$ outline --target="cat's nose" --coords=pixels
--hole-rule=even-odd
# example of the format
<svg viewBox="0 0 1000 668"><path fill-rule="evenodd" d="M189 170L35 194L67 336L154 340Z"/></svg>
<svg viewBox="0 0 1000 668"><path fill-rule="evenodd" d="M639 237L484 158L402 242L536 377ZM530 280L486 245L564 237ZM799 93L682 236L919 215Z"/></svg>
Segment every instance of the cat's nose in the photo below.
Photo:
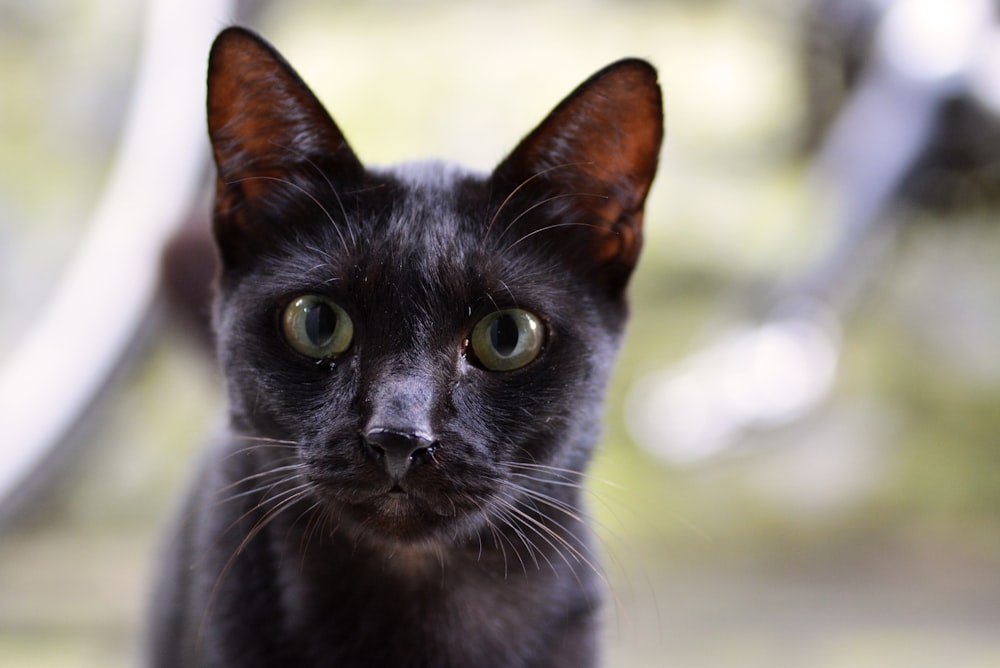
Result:
<svg viewBox="0 0 1000 668"><path fill-rule="evenodd" d="M362 434L365 452L372 459L383 466L394 482L399 482L412 466L422 463L432 457L435 449L435 441L426 434L377 427L369 429Z"/></svg>

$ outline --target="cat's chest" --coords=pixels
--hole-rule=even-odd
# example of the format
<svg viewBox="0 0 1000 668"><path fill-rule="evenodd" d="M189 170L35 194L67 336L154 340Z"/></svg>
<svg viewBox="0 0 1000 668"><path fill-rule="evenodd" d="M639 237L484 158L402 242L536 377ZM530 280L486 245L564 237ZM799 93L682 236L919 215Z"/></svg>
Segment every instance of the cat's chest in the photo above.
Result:
<svg viewBox="0 0 1000 668"><path fill-rule="evenodd" d="M539 572L490 572L488 564L469 560L397 553L372 563L351 565L349 560L335 559L330 568L311 568L290 578L298 580L286 588L292 628L303 644L308 665L366 666L379 665L420 666L522 666L525 649L547 642L546 631L554 628L555 609L565 609L565 604L552 589L532 580L550 576Z"/></svg>

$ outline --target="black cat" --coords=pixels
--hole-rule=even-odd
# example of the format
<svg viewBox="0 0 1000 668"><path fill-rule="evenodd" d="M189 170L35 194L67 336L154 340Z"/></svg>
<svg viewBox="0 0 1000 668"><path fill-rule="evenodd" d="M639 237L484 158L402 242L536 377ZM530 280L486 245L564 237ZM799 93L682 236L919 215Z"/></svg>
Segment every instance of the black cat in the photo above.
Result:
<svg viewBox="0 0 1000 668"><path fill-rule="evenodd" d="M624 290L639 253L644 201L656 169L662 133L662 108L655 70L645 62L625 59L599 72L568 97L488 176L430 162L374 171L364 168L318 100L272 47L245 29L229 28L213 44L208 72L208 120L218 175L213 227L222 264L214 316L218 347L230 399L230 430L208 453L179 521L154 604L151 665L166 667L386 667L590 666L598 662L597 621L603 590L581 504L579 483L598 435L601 401L626 317Z"/></svg>

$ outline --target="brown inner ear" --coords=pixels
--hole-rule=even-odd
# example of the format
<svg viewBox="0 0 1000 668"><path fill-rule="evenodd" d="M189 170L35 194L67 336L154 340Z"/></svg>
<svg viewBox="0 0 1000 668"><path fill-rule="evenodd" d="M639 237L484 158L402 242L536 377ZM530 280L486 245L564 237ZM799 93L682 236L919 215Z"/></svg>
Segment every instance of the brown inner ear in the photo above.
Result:
<svg viewBox="0 0 1000 668"><path fill-rule="evenodd" d="M221 33L214 44L209 59L208 86L208 126L219 176L225 185L240 182L239 189L249 200L259 196L272 185L267 178L251 179L279 175L290 167L311 161L335 164L356 174L363 169L339 129L318 100L296 73L272 47L255 34L240 28L230 28Z"/></svg>
<svg viewBox="0 0 1000 668"><path fill-rule="evenodd" d="M597 73L568 96L515 150L497 169L497 174L515 186L541 173L547 192L553 195L577 192L589 195L572 199L572 207L593 227L600 228L591 234L591 256L596 262L610 268L614 273L628 276L637 259L640 245L644 203L656 171L663 132L662 102L655 71L649 64L639 60L623 60Z"/></svg>
<svg viewBox="0 0 1000 668"><path fill-rule="evenodd" d="M209 58L207 107L209 132L218 173L214 214L214 230L225 268L232 269L249 260L284 228L295 223L285 215L280 222L263 222L253 213L304 196L298 183L307 183L318 171L329 181L343 183L363 178L363 167L322 105L297 74L269 44L253 33L241 28L228 28L217 37Z"/></svg>

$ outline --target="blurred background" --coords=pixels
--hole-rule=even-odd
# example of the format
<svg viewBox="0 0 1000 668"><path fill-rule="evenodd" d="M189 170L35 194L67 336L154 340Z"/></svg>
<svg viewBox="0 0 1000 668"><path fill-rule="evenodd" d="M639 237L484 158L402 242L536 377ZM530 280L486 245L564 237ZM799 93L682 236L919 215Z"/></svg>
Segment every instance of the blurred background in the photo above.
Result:
<svg viewBox="0 0 1000 668"><path fill-rule="evenodd" d="M594 71L623 56L647 57L659 68L667 112L667 140L647 211L647 245L632 287L633 319L609 398L606 431L590 485L614 596L608 608L607 666L753 667L1000 666L1000 131L1000 73L994 2L969 0L707 0L508 0L502 3L290 0L241 8L317 91L363 161L376 165L435 156L487 171L568 92ZM196 341L157 299L116 349L125 362L99 383L101 400L83 402L86 408L38 470L26 473L0 509L0 665L24 668L136 666L144 609L160 533L201 446L224 412L218 377ZM38 324L65 308L56 298L107 203L149 41L149 8L116 0L0 0L0 375L11 372ZM84 292L82 314L47 341L29 382L44 398L77 381L67 372L96 349L86 330L126 309L135 274L125 260L105 263L112 287ZM208 147L181 117L200 116L206 41L235 9L218 18L187 18L203 27L168 31L168 52L203 69L179 84L155 78L152 90L186 90L195 105L144 128L149 142ZM127 228L139 235L178 179L195 182L189 201L174 202L164 230L205 207L209 172L196 154L185 176L169 172L174 163L141 160ZM45 411L28 419L9 386L0 396L0 464L10 471L24 441L17 430L49 424ZM155 255L129 251L132 237L123 233L118 249L155 275Z"/></svg>

